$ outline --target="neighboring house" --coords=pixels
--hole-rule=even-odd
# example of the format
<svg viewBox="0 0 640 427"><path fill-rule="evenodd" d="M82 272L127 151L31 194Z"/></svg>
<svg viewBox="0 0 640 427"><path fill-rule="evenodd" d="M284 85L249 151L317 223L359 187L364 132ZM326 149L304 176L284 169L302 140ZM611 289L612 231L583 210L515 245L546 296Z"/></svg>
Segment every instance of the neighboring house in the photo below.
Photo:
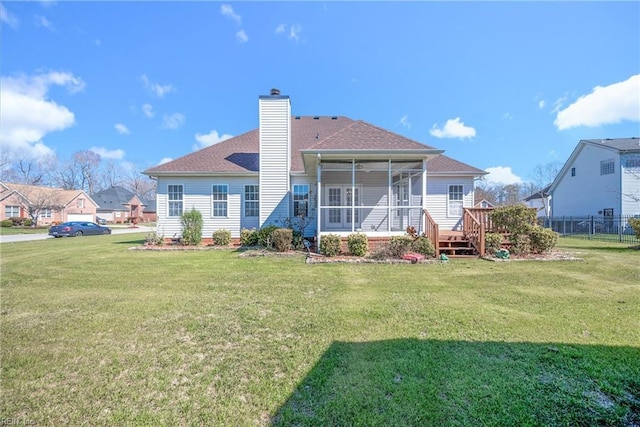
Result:
<svg viewBox="0 0 640 427"><path fill-rule="evenodd" d="M539 217L547 217L551 216L551 196L549 191L551 184L532 194L523 200L527 207L536 209L537 215Z"/></svg>
<svg viewBox="0 0 640 427"><path fill-rule="evenodd" d="M259 128L149 169L143 173L157 180L157 232L167 238L181 234L181 214L194 208L203 215L203 237L211 236L218 228L230 230L233 238L238 238L242 229L258 228L270 224L285 226L304 216L308 223L304 230L305 237L320 238L329 232L344 236L360 231L372 238L404 234L409 225L420 231L425 227L425 210L442 230L460 230L464 208L473 208L475 180L486 172L443 155L443 151L391 132L363 121L335 116L291 116L290 98L273 89L271 95L259 96Z"/></svg>
<svg viewBox="0 0 640 427"><path fill-rule="evenodd" d="M48 225L54 222L77 221L95 221L98 204L82 190L70 190L30 185L0 182L0 219L17 218L32 218L36 216L38 225Z"/></svg>
<svg viewBox="0 0 640 427"><path fill-rule="evenodd" d="M136 222L155 221L155 203L151 206L151 203L143 199L135 193L120 186L115 186L96 193L91 196L99 205L97 212L97 216L109 222L116 223L122 223L132 221L134 218ZM149 212L146 207L151 207Z"/></svg>
<svg viewBox="0 0 640 427"><path fill-rule="evenodd" d="M624 215L640 215L640 138L633 138L601 139L580 140L576 147L550 187L549 192L552 196L551 202L553 217L572 216L601 215L606 217Z"/></svg>
<svg viewBox="0 0 640 427"><path fill-rule="evenodd" d="M473 207L486 209L489 208L494 208L494 205L490 202L485 199L480 200L482 201L477 202Z"/></svg>

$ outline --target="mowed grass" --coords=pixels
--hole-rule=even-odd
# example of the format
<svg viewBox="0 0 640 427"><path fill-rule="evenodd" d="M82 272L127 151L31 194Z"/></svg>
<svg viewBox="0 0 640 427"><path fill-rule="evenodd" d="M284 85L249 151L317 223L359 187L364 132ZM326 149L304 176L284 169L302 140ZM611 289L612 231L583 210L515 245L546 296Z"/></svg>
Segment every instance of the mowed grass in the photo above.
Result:
<svg viewBox="0 0 640 427"><path fill-rule="evenodd" d="M1 244L1 419L44 425L188 425L253 426L257 425L364 426L494 425L498 426L583 425L639 426L640 422L640 251L628 249L628 245L561 238L560 245L582 257L584 262L524 262L494 263L481 260L452 260L447 264L414 265L304 264L304 258L241 258L232 250L173 252L131 251L127 248L143 243L144 233Z"/></svg>

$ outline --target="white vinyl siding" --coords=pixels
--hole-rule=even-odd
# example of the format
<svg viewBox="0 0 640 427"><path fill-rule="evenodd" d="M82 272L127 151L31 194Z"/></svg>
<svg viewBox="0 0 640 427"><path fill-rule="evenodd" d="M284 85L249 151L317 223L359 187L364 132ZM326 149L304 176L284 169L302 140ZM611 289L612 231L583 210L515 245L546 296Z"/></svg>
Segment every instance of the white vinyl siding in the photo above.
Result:
<svg viewBox="0 0 640 427"><path fill-rule="evenodd" d="M569 168L561 178L552 193L552 216L575 216L596 215L604 209L614 207L616 212L621 212L621 181L619 173L619 158L614 156L614 173L601 175L603 168L608 170L609 166L605 167L603 162L611 161L612 157L615 153L612 150L588 144L579 147ZM574 167L577 172L575 176L571 177L571 171Z"/></svg>
<svg viewBox="0 0 640 427"><path fill-rule="evenodd" d="M428 211L441 230L456 230L461 229L462 223L462 217L448 216L448 199L449 185L462 185L465 192L463 195L463 207L473 207L474 203L473 196L473 187L474 183L473 178L457 177L457 178L433 176L428 176L427 187L427 199L426 203Z"/></svg>
<svg viewBox="0 0 640 427"><path fill-rule="evenodd" d="M290 102L288 97L273 97L265 96L259 98L259 129L260 151L259 162L260 210L259 225L278 224L283 219L289 217L290 213L289 197L290 187L290 151L291 147Z"/></svg>
<svg viewBox="0 0 640 427"><path fill-rule="evenodd" d="M258 176L253 177L232 177L216 178L206 177L188 178L180 177L181 184L183 191L183 205L185 210L197 209L202 215L203 221L203 238L210 238L213 231L223 229L230 230L233 238L239 238L241 228L253 229L259 226L257 217L244 217L243 212L243 204L245 185L257 185ZM171 178L159 177L157 195L157 233L168 238L182 234L181 217L168 217L168 186L177 185ZM227 213L225 217L213 217L213 198L212 189L213 185L225 185L227 189Z"/></svg>
<svg viewBox="0 0 640 427"><path fill-rule="evenodd" d="M621 166L620 170L622 174L621 181L622 192L623 196L621 202L621 214L626 215L640 215L640 153L628 153L621 156L620 161Z"/></svg>

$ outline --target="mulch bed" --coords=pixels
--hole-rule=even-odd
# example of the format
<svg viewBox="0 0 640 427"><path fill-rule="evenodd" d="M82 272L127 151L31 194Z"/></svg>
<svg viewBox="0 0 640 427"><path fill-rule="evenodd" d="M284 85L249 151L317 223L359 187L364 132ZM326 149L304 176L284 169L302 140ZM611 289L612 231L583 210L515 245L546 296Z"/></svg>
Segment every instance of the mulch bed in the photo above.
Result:
<svg viewBox="0 0 640 427"><path fill-rule="evenodd" d="M575 254L568 252L556 250L553 250L549 252L540 254L534 254L518 255L510 254L510 258L506 259L503 259L492 256L487 256L481 258L488 261L499 262L524 261L584 261L584 259L575 256Z"/></svg>

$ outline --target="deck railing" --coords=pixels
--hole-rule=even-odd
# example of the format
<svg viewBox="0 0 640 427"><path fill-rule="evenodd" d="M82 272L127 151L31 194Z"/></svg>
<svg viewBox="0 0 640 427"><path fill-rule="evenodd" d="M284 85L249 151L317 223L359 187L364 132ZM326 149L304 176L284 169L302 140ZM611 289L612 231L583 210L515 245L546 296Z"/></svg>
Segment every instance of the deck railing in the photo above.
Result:
<svg viewBox="0 0 640 427"><path fill-rule="evenodd" d="M485 256L485 235L487 226L490 222L490 218L489 213L492 208L463 208L463 233L479 254L481 256Z"/></svg>
<svg viewBox="0 0 640 427"><path fill-rule="evenodd" d="M436 252L436 256L440 256L439 249L439 227L437 223L433 219L427 210L423 208L424 218L424 234L431 242Z"/></svg>

